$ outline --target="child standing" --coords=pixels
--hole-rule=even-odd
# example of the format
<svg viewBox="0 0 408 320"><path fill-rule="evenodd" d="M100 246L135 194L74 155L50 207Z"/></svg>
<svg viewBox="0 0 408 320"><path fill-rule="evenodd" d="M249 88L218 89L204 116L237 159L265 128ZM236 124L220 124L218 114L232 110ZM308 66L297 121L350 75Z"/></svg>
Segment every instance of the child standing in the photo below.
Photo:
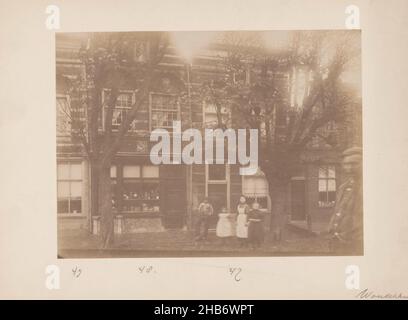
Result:
<svg viewBox="0 0 408 320"><path fill-rule="evenodd" d="M248 234L248 214L250 210L249 206L246 202L246 198L242 195L240 198L239 203L237 207L237 211L238 213L237 218L236 235L239 241L240 247L244 246L247 244Z"/></svg>
<svg viewBox="0 0 408 320"><path fill-rule="evenodd" d="M196 231L197 235L195 239L197 241L201 240L205 240L207 239L209 224L209 220L212 215L213 215L214 211L212 206L209 202L207 197L205 197L202 203L201 202L198 208L198 218L196 226Z"/></svg>
<svg viewBox="0 0 408 320"><path fill-rule="evenodd" d="M263 241L264 237L264 229L262 221L263 215L262 217L262 213L259 209L259 204L258 202L254 202L252 206L252 209L249 214L248 219L249 223L248 230L248 239L250 244L253 249L258 248L259 248Z"/></svg>

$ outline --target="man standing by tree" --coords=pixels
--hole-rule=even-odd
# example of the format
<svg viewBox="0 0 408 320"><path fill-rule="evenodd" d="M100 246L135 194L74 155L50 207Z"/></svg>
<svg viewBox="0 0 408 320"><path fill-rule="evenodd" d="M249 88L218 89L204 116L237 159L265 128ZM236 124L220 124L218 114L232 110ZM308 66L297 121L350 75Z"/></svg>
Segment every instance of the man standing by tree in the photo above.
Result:
<svg viewBox="0 0 408 320"><path fill-rule="evenodd" d="M363 249L362 247L363 229L362 185L361 172L362 152L360 147L352 147L343 152L343 168L345 176L345 181L339 188L334 213L329 225L330 243L331 250L338 252L350 251L354 254L361 254Z"/></svg>
<svg viewBox="0 0 408 320"><path fill-rule="evenodd" d="M294 171L302 162L302 156L313 139L317 136L333 149L342 150L343 146L335 136L320 134L331 121L339 127L350 127L347 111L356 112L352 107L358 97L343 83L342 74L354 65L359 66L358 33L323 32L318 34L308 33L293 33L288 41L287 51L280 56L270 55L265 47L249 34L227 34L225 42L229 51L224 61L224 68L229 76L223 81L214 82L205 90L211 103L216 106L218 117L218 127L224 127L220 111L223 104L232 104L235 114L233 126L259 129L259 166L268 182L272 208L271 230L276 241L280 241L290 209L288 205L288 190ZM290 90L277 79L280 73L286 74L289 80Z"/></svg>

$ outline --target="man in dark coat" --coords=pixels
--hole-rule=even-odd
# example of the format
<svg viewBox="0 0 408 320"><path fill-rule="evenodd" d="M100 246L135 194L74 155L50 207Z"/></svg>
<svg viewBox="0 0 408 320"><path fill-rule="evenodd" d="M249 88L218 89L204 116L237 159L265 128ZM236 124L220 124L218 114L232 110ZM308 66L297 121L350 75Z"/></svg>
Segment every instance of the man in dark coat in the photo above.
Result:
<svg viewBox="0 0 408 320"><path fill-rule="evenodd" d="M363 200L362 185L362 150L358 147L352 147L343 152L343 158L342 165L345 179L338 189L336 198L336 202L333 215L330 221L328 230L330 237L330 247L333 252L351 254L363 254L363 208L362 204Z"/></svg>
<svg viewBox="0 0 408 320"><path fill-rule="evenodd" d="M196 234L195 240L198 241L203 240L207 240L208 231L209 225L209 221L210 217L214 214L214 210L212 206L209 202L208 197L205 197L202 203L201 202L198 208L198 219L196 225Z"/></svg>

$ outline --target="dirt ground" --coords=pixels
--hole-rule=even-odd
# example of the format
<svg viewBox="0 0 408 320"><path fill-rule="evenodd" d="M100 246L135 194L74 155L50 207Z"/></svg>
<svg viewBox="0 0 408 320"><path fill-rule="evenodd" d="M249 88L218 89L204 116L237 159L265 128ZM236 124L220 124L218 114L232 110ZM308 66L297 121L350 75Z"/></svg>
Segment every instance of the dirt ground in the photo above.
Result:
<svg viewBox="0 0 408 320"><path fill-rule="evenodd" d="M242 248L236 238L229 238L224 241L217 237L214 232L210 231L207 241L195 242L193 232L178 230L169 230L162 232L141 233L120 235L116 235L114 245L108 249L101 249L99 236L91 235L85 230L81 231L65 230L59 232L58 245L60 258L137 257L179 257L238 256L310 256L333 255L329 248L327 239L323 236L318 236L297 231L290 228L285 228L281 242L275 241L271 234L266 234L264 242L259 248L254 249L249 246Z"/></svg>

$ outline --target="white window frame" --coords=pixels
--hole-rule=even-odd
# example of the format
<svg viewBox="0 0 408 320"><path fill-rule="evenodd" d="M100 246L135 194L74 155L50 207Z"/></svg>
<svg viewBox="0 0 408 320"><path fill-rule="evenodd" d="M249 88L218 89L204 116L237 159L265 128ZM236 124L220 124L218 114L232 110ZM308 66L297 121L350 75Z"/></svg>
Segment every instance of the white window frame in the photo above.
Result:
<svg viewBox="0 0 408 320"><path fill-rule="evenodd" d="M256 193L250 193L246 191L248 190L244 190L244 184L246 184L247 179L251 179L252 175L247 175L249 176L242 175L241 178L241 193L248 199L253 199L257 201L258 199L262 199L262 198L266 199L267 204L267 208L260 208L260 212L261 211L265 213L270 213L271 211L271 201L270 196L269 187L268 183L264 174L262 174L262 178L265 180L266 184L266 191L264 194ZM261 176L257 176L258 180ZM257 169L260 170L260 168Z"/></svg>
<svg viewBox="0 0 408 320"><path fill-rule="evenodd" d="M310 93L310 89L311 89L309 85L311 80L312 75L312 71L300 66L300 67L293 66L291 73L291 81L289 82L290 96L290 106L293 108L298 108L302 107L305 99Z"/></svg>
<svg viewBox="0 0 408 320"><path fill-rule="evenodd" d="M320 194L321 192L326 194L326 198L328 199L328 194L329 192L333 192L337 193L337 183L336 170L336 166L332 164L329 164L325 165L320 165L318 168L318 175L317 173L318 181L318 207L321 208L330 208L334 206L335 206L335 199L333 203L326 202L325 204L321 205L320 202ZM325 180L326 182L326 189L325 191L321 191L319 190L320 180ZM329 186L328 188L329 182L330 180L334 181L335 185L335 190L333 191L329 191ZM327 177L320 177L320 168L325 168L327 172ZM330 168L334 168L334 177L329 177L328 174Z"/></svg>
<svg viewBox="0 0 408 320"><path fill-rule="evenodd" d="M102 105L103 109L102 116L102 130L104 131L106 130L105 125L106 111L107 113L108 106L105 100L106 99L105 94L106 94L111 90L109 89L103 89L102 92ZM120 90L118 94L118 99L120 94L131 94L132 96L132 100L131 105L135 104L136 98L136 91L130 90ZM130 107L125 107L117 106L115 103L115 107L114 112L118 110L122 113L124 111L128 111L133 109ZM118 131L118 129L120 126L119 124L117 128L115 128L113 123L114 119L112 115L112 132ZM131 125L128 131L132 132L136 130L136 128L135 127ZM122 115L122 120L124 119Z"/></svg>
<svg viewBox="0 0 408 320"><path fill-rule="evenodd" d="M70 112L71 105L70 96L65 94L57 94L56 97L56 101L57 107L58 109L58 104L57 100L62 98L66 99L67 105ZM72 131L72 123L69 124L69 129L67 134L60 135L58 131L57 129L56 131L57 137L71 137ZM59 111L57 109L57 116L59 115ZM71 119L69 119L67 120L71 122Z"/></svg>
<svg viewBox="0 0 408 320"><path fill-rule="evenodd" d="M140 164L130 164L128 165L122 165L122 186L124 186L124 190L126 189L125 185L129 183L134 184L139 184L143 190L146 184L153 183L158 186L159 194L160 199L160 171L158 165ZM130 176L125 177L124 170L126 166L137 168L139 173L137 177L128 177ZM157 176L146 176L144 171L146 167L153 167L157 168ZM122 200L122 213L129 214L144 214L151 211L139 211L123 210L124 204L126 200ZM149 200L143 199L136 199L143 203ZM159 209L160 213L160 200L158 203ZM123 197L122 193L120 196Z"/></svg>
<svg viewBox="0 0 408 320"><path fill-rule="evenodd" d="M154 127L152 123L152 115L155 111L158 112L177 112L177 121L181 121L181 108L179 98L177 94L166 93L158 92L150 92L149 95L149 131L151 131L159 127ZM174 110L168 109L153 109L153 97L154 95L158 95L175 97L177 100L177 111L175 108ZM171 129L174 127L170 126L165 126L167 127L162 127L160 128L167 129Z"/></svg>
<svg viewBox="0 0 408 320"><path fill-rule="evenodd" d="M206 122L207 115L214 115L217 117L216 105L215 107L214 104L208 104L207 102L203 101L202 107L202 111L203 127L211 129L211 128L215 128L215 126L211 126L207 125L207 120ZM232 112L231 108L225 107L221 107L221 116L223 119L223 116L227 116L226 123L227 121L226 125L228 128L232 118ZM214 106L215 110L214 112L209 112L208 113L207 108L209 105Z"/></svg>
<svg viewBox="0 0 408 320"><path fill-rule="evenodd" d="M58 187L58 182L81 182L81 212L77 213L58 213L58 206L57 209L57 217L86 217L86 212L84 212L84 169L83 162L79 159L71 159L69 160L58 161L57 164L57 189ZM78 164L81 166L81 179L60 179L58 176L58 165L59 165L67 164L71 166L71 165ZM68 199L68 211L70 211L70 206L71 196L67 198L64 197L63 200ZM57 207L58 205L58 201L63 198L58 197L58 189L57 192Z"/></svg>

